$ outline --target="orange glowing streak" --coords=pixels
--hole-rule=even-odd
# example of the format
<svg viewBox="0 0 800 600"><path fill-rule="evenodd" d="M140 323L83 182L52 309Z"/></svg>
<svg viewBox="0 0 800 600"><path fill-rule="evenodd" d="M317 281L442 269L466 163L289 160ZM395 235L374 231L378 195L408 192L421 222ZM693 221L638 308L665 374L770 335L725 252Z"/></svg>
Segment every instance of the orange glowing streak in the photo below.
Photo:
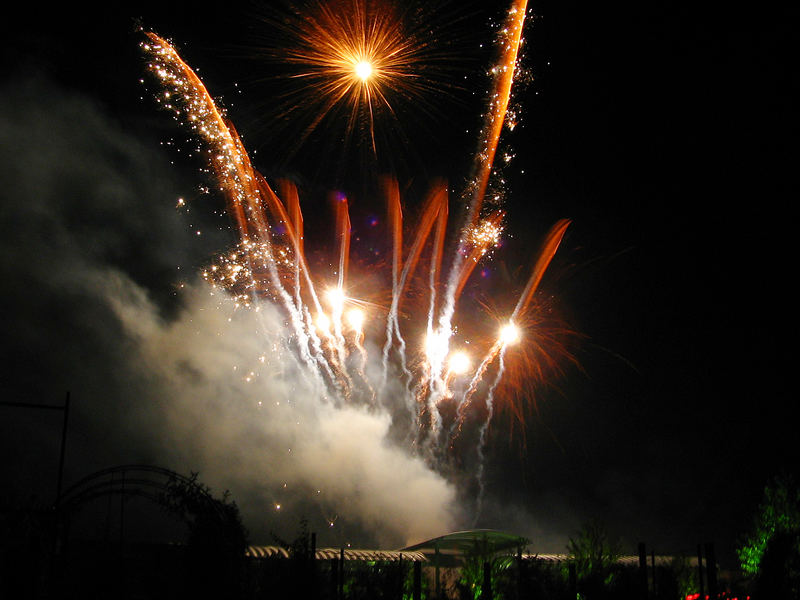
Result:
<svg viewBox="0 0 800 600"><path fill-rule="evenodd" d="M447 203L447 190L442 182L432 190L429 197L417 228L416 235L405 264L398 285L397 295L401 297L411 275L415 269L425 244L429 236L437 217L442 211L442 206L446 207Z"/></svg>
<svg viewBox="0 0 800 600"><path fill-rule="evenodd" d="M490 175L509 101L518 53L521 42L527 4L527 0L516 0L508 12L508 17L504 31L507 35L507 39L499 66L500 74L497 81L486 126L488 130L485 137L484 146L479 154L480 160L473 205L471 209L473 223L478 218Z"/></svg>
<svg viewBox="0 0 800 600"><path fill-rule="evenodd" d="M349 255L351 232L351 225L349 215L347 198L343 197L335 199L336 211L337 235L339 240L340 250L339 265L338 288L342 290L347 279L347 274L349 263Z"/></svg>
<svg viewBox="0 0 800 600"><path fill-rule="evenodd" d="M280 197L284 198L286 203L288 216L294 229L296 237L296 247L301 255L304 253L304 224L302 212L300 208L299 197L296 186L288 181L284 180L280 182Z"/></svg>
<svg viewBox="0 0 800 600"><path fill-rule="evenodd" d="M438 213L431 260L431 266L430 283L434 291L438 287L444 248L449 207L446 196L440 204ZM431 304L429 313L432 317L436 309L436 297L432 293L431 298Z"/></svg>
<svg viewBox="0 0 800 600"><path fill-rule="evenodd" d="M532 298L538 287L544 274L553 258L571 221L567 219L561 219L552 227L542 246L542 249L535 264L533 271L512 315L511 320L515 321L519 316L524 314L528 307Z"/></svg>
<svg viewBox="0 0 800 600"><path fill-rule="evenodd" d="M286 228L286 234L292 242L295 253L295 258L303 275L315 306L319 313L322 309L315 292L309 268L302 250L302 241L294 228L284 205L271 188L261 173L254 171L252 173L262 197L266 200L267 207ZM268 227L261 211L251 211L251 216L265 223L262 227ZM302 217L300 217L300 223L302 223Z"/></svg>
<svg viewBox="0 0 800 600"><path fill-rule="evenodd" d="M392 281L393 289L396 289L399 282L400 271L402 267L402 210L400 202L400 195L397 180L384 179L384 189L387 197L388 209L388 219L393 241L392 260Z"/></svg>
<svg viewBox="0 0 800 600"><path fill-rule="evenodd" d="M247 175L253 171L248 158L244 152L232 127L220 114L202 82L181 58L168 42L153 32L145 32L146 37L161 51L162 56L166 56L167 65L177 71L186 81L192 93L186 101L192 103L194 112L206 115L206 123L201 125L201 135L212 141L222 156L228 158L227 163L220 160L211 162L223 187L228 193L229 211L233 214L243 239L249 239L247 221L244 207L239 196L235 191L237 184L252 192L252 184ZM218 134L222 139L215 139Z"/></svg>

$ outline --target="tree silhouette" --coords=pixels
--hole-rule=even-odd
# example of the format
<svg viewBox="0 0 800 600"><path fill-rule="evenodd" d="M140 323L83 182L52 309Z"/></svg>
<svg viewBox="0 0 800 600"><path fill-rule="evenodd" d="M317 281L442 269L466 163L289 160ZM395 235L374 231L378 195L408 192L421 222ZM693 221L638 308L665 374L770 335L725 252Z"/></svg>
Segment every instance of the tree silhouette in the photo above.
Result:
<svg viewBox="0 0 800 600"><path fill-rule="evenodd" d="M191 596L197 598L223 597L232 599L241 596L248 536L236 503L231 501L229 492L224 492L221 499L212 498L209 487L197 484L197 473L192 473L188 480L174 479L168 484L168 490L161 499L162 505L188 525L189 532L186 547L187 572L189 576L188 585Z"/></svg>

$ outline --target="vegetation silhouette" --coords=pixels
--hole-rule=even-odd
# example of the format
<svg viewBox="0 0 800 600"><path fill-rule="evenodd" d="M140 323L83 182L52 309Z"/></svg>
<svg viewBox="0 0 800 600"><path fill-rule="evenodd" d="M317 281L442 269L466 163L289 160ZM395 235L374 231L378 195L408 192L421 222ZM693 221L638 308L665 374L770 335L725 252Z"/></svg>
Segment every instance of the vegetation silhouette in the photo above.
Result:
<svg viewBox="0 0 800 600"><path fill-rule="evenodd" d="M800 486L791 474L783 473L773 478L764 488L763 496L750 531L743 539L737 551L743 572L753 578L753 596L757 599L795 600L800 597Z"/></svg>
<svg viewBox="0 0 800 600"><path fill-rule="evenodd" d="M248 544L248 533L244 526L236 503L231 500L229 490L224 491L221 499L215 499L208 487L198 483L198 473L191 473L189 480L174 479L168 483L168 489L162 496L161 506L188 525L188 537L186 542L185 563L187 578L187 590L194 598L241 598L244 592L245 570L245 554Z"/></svg>

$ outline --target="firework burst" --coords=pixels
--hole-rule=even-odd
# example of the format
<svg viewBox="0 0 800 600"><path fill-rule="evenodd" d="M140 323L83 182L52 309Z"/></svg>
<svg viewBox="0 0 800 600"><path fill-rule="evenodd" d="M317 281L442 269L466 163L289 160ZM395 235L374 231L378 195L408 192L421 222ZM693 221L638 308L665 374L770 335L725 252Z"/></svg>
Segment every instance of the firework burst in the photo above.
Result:
<svg viewBox="0 0 800 600"><path fill-rule="evenodd" d="M298 72L291 76L301 81L303 86L314 90L323 104L315 110L316 118L308 127L309 131L314 129L322 119L332 111L348 110L348 131L355 131L360 119L366 121L372 152L377 152L375 140L375 113L393 110L387 94L400 89L415 95L424 85L413 65L420 60L424 46L406 34L393 8L351 0L347 2L320 4L315 12L308 16L303 27L297 31L298 44L284 52L283 61L298 66Z"/></svg>
<svg viewBox="0 0 800 600"><path fill-rule="evenodd" d="M542 346L544 337L531 345L531 314L535 294L570 222L562 219L551 230L537 256L529 280L513 311L486 332L466 339L456 328L458 300L476 266L497 246L503 229L503 211L484 212L482 205L510 93L526 9L524 2L515 2L502 33L501 58L472 183L466 195L466 218L453 251L443 269L450 190L442 183L433 186L406 245L403 240L403 203L396 180L384 181L391 249L391 301L381 306L348 292L350 221L346 196L336 198L335 220L339 256L333 275L321 278L312 272L305 255L303 221L297 189L283 181L278 195L252 164L233 126L217 108L202 83L167 41L150 32L143 44L151 71L160 82L159 101L202 140L239 236L239 243L202 272L211 287L228 291L240 305L257 309L264 301L280 308L285 317L284 347L275 351L292 353L321 392L319 396L336 405L359 404L391 412L397 422L403 421L409 448L425 457L432 466L442 466L465 422L480 414L477 432L479 507L483 494L483 451L498 392L510 360L515 382L542 369L528 353L512 353L511 348ZM306 51L286 58L309 66L308 76L332 105L346 98L349 106L373 108L373 102L388 104L381 89L395 82L412 82L413 48L392 25L393 21L357 11L341 18L324 8L313 25ZM378 350L381 361L368 358Z"/></svg>
<svg viewBox="0 0 800 600"><path fill-rule="evenodd" d="M417 158L418 150L402 153L397 149L411 147L414 139L451 118L458 91L465 90L462 76L480 69L465 60L466 37L456 25L464 18L464 14L436 14L426 2L386 0L300 0L292 7L266 16L271 36L254 42L248 56L259 61L251 76L254 82L264 83L269 91L270 104L263 119L272 134L268 145L273 153L279 147L282 162L289 165L297 156L316 155L315 148L330 150L324 160L326 171L334 167L333 153L346 155L350 161L359 153L361 167L388 164ZM262 78L256 74L265 62L270 65L270 75ZM427 135L427 147L434 141L434 136ZM413 130L408 127L409 121L416 124Z"/></svg>

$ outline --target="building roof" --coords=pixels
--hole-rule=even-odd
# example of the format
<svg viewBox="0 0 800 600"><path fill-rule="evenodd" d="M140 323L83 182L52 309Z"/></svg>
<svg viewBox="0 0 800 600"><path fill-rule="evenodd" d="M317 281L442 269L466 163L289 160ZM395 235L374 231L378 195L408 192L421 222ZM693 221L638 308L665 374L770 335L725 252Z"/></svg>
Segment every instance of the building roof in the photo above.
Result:
<svg viewBox="0 0 800 600"><path fill-rule="evenodd" d="M521 557L525 560L532 560L550 563L562 563L569 562L573 558L568 554L553 554L523 553ZM654 563L657 567L669 567L678 557L670 555L648 555L645 562L650 569ZM616 564L625 567L638 567L640 559L638 555L621 555L615 560ZM690 567L697 567L697 557L689 557L684 559Z"/></svg>
<svg viewBox="0 0 800 600"><path fill-rule="evenodd" d="M487 529L476 529L451 533L406 547L403 551L417 551L423 553L430 561L437 555L445 560L460 561L467 555L477 552L483 555L492 555L519 551L529 542L526 538L505 532Z"/></svg>

